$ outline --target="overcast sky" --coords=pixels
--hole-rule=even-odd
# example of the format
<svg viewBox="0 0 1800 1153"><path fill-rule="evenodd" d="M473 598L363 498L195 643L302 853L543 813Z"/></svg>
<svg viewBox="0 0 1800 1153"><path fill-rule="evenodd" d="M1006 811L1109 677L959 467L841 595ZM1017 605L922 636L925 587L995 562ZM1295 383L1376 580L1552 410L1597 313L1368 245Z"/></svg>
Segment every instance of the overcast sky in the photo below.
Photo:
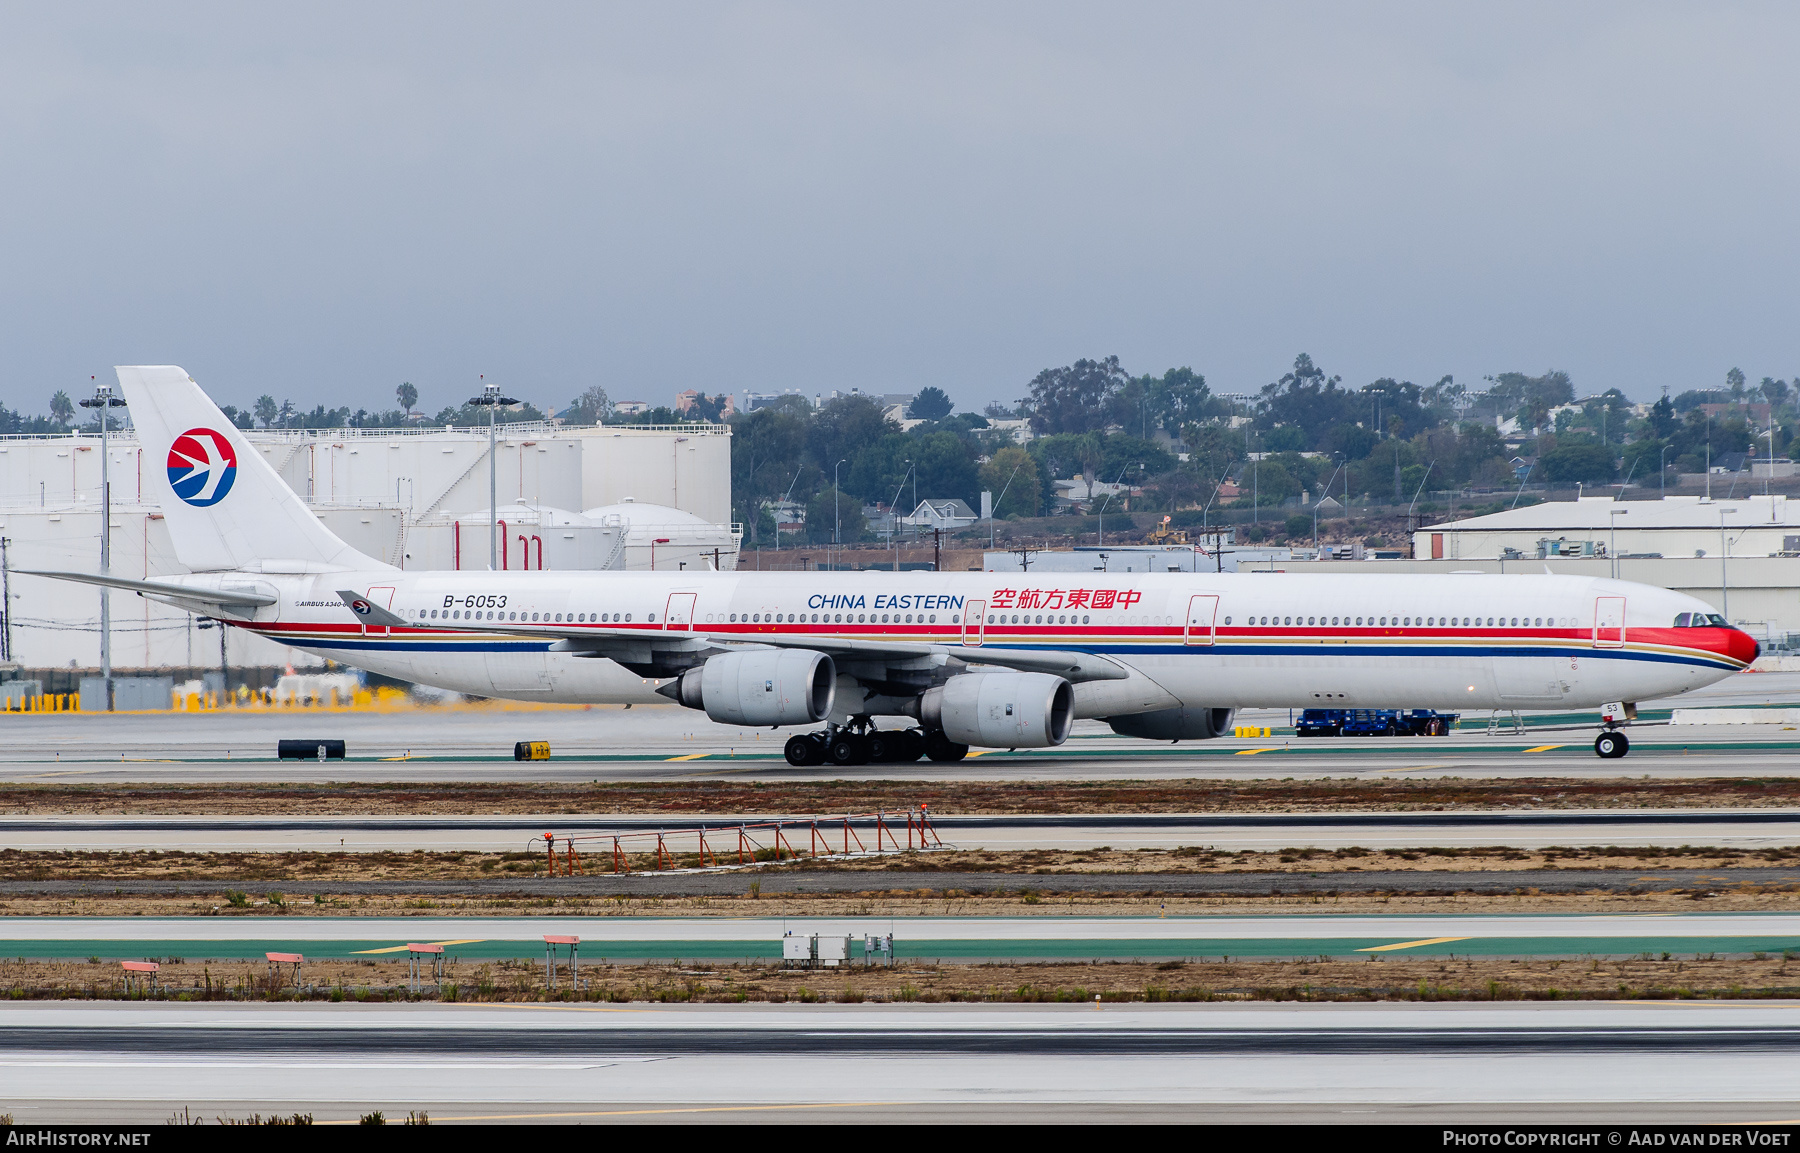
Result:
<svg viewBox="0 0 1800 1153"><path fill-rule="evenodd" d="M481 372L526 399L559 405L594 382L616 398L668 402L679 388L908 391L936 383L964 408L1020 397L1039 368L1116 353L1134 373L1190 364L1222 392L1253 392L1305 352L1348 384L1565 368L1582 392L1616 386L1637 398L1717 384L1734 364L1755 379L1798 374L1796 229L1800 8L1790 4L941 4L382 4L8 5L0 46L0 400L33 413L117 363L181 363L224 404L268 393L297 403L389 407L399 381L417 383L428 411L470 395Z"/></svg>

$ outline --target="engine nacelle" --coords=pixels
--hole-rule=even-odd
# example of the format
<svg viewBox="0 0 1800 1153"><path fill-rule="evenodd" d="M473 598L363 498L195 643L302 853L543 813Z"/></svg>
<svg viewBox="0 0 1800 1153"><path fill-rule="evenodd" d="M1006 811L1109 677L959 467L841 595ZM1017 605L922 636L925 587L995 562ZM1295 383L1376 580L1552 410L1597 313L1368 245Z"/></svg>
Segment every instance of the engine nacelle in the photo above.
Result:
<svg viewBox="0 0 1800 1153"><path fill-rule="evenodd" d="M1107 718L1107 723L1117 734L1138 738L1169 741L1217 738L1230 730L1236 709L1179 706L1174 708Z"/></svg>
<svg viewBox="0 0 1800 1153"><path fill-rule="evenodd" d="M713 721L754 726L802 725L818 722L831 714L836 684L836 669L829 655L805 650L757 650L711 657L701 667L685 671L676 681L657 690L686 707L704 710Z"/></svg>
<svg viewBox="0 0 1800 1153"><path fill-rule="evenodd" d="M1073 712L1073 688L1067 680L1050 674L1009 672L960 674L924 694L920 703L920 717L927 727L941 729L949 740L961 744L993 748L1034 748L1060 745L1068 738Z"/></svg>

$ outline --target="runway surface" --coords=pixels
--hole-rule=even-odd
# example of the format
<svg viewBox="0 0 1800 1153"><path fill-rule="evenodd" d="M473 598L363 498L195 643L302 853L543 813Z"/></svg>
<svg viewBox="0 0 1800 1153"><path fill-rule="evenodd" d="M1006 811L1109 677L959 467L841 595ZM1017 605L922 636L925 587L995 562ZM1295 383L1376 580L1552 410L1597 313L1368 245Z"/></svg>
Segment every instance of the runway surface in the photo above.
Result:
<svg viewBox="0 0 1800 1153"><path fill-rule="evenodd" d="M1443 738L1223 739L1172 745L1118 737L1100 722L1079 722L1069 743L1053 750L989 751L957 763L791 768L780 755L787 733L713 724L702 713L670 706L574 708L410 708L387 712L297 710L143 714L9 714L4 721L11 739L0 752L0 781L108 782L469 781L665 781L730 777L762 780L1153 779L1363 775L1618 776L1794 775L1800 772L1800 731L1779 724L1674 726L1654 722L1631 728L1632 752L1624 761L1602 761L1591 752L1598 720L1590 713L1532 715L1527 732L1487 731L1485 719ZM1666 715L1668 707L1742 707L1800 702L1800 673L1743 674L1675 701L1644 703L1646 719ZM345 739L350 758L324 765L271 760L275 743L282 739ZM520 764L510 759L518 740L547 740L555 753L552 761ZM1238 722L1277 727L1288 724L1287 710L1246 710Z"/></svg>
<svg viewBox="0 0 1800 1153"><path fill-rule="evenodd" d="M466 1005L10 1005L0 1008L0 1103L20 1124L87 1119L158 1121L195 1105L202 1116L301 1111L342 1123L379 1108L392 1120L423 1108L436 1124L459 1121L691 1121L800 1123L895 1120L1236 1121L1778 1121L1796 1118L1792 1073L1800 1048L1800 1004L1714 1002L1686 1004L1386 1005L966 1006L703 1006L643 1007Z"/></svg>
<svg viewBox="0 0 1800 1153"><path fill-rule="evenodd" d="M1183 814L948 816L931 819L939 837L958 848L992 850L1209 847L1224 850L1454 847L1657 846L1786 847L1800 842L1800 809L1642 809L1265 814ZM672 852L696 852L698 828L731 829L741 820L760 821L774 816L615 816L546 814L517 816L275 817L0 817L0 847L43 850L336 851L542 851L542 834L595 836L664 831ZM865 844L874 845L873 821L851 822ZM611 840L589 840L580 851L606 855ZM841 838L842 823L824 820L820 827ZM796 832L804 848L809 832L803 825Z"/></svg>
<svg viewBox="0 0 1800 1153"><path fill-rule="evenodd" d="M1062 916L1053 914L1018 917L721 917L361 918L290 916L155 918L0 918L0 955L28 958L261 958L265 952L299 952L311 958L405 957L408 942L445 943L447 955L466 961L543 957L545 934L579 936L585 960L627 963L649 960L778 961L783 935L894 935L896 958L944 961L1314 957L1404 952L1408 955L1549 956L1781 952L1800 949L1800 914L1329 916L1109 917Z"/></svg>

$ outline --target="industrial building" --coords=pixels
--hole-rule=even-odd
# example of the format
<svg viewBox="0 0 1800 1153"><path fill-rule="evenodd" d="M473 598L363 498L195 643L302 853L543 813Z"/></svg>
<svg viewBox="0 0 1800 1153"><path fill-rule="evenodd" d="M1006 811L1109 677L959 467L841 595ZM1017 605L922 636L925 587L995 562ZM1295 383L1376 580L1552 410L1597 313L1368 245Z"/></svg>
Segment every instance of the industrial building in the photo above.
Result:
<svg viewBox="0 0 1800 1153"><path fill-rule="evenodd" d="M730 521L730 430L721 425L565 427L548 421L500 425L491 458L487 428L256 430L245 435L331 530L370 557L404 568L487 569L491 547L498 569L735 568L740 531ZM21 569L98 571L102 451L98 435L0 437L0 551L5 555L4 659L28 667L95 667L99 661L99 591L17 572ZM165 466L146 458L131 429L110 434L112 572L140 579L180 573L159 508L147 497L146 470ZM115 667L218 666L219 632L200 629L188 614L117 591L111 597ZM317 660L227 629L229 665L317 664ZM494 463L499 516L489 513L490 460Z"/></svg>
<svg viewBox="0 0 1800 1153"><path fill-rule="evenodd" d="M1414 556L1441 560L1514 559L1558 556L1719 557L1769 557L1800 553L1800 505L1791 506L1786 495L1746 495L1732 499L1674 495L1657 500L1618 501L1608 497L1585 497L1575 501L1547 502L1427 527L1414 533Z"/></svg>
<svg viewBox="0 0 1800 1153"><path fill-rule="evenodd" d="M1540 504L1425 527L1413 534L1414 560L1372 562L1397 571L1557 572L1616 577L1679 591L1708 602L1728 618L1772 644L1785 644L1785 634L1800 633L1800 508L1783 495L1754 495L1731 498L1682 496L1624 502L1600 497ZM1369 571L1365 563L1351 571Z"/></svg>

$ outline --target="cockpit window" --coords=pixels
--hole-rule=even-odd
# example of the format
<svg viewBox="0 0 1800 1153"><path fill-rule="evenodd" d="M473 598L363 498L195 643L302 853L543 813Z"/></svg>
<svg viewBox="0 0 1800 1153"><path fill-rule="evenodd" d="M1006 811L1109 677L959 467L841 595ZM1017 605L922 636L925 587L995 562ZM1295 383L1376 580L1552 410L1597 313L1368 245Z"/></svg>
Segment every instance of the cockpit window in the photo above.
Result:
<svg viewBox="0 0 1800 1153"><path fill-rule="evenodd" d="M1721 614L1713 613L1682 613L1675 617L1673 627L1679 628L1686 627L1730 627L1729 623Z"/></svg>

